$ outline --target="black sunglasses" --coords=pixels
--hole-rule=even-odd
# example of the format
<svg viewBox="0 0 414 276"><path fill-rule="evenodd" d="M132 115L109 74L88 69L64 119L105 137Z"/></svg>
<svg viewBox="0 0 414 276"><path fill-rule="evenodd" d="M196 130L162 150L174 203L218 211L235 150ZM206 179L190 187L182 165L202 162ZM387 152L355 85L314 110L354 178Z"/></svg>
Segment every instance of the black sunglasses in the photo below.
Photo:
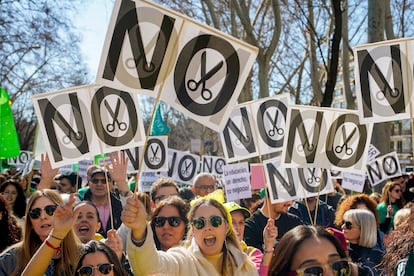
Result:
<svg viewBox="0 0 414 276"><path fill-rule="evenodd" d="M348 259L342 259L331 263L330 263L326 265L315 265L294 271L289 272L289 275L308 276L323 276L325 267L328 266L331 268L335 276L347 276L351 275L351 271L352 271L350 263Z"/></svg>
<svg viewBox="0 0 414 276"><path fill-rule="evenodd" d="M219 216L215 215L213 215L208 219L204 218L204 217L197 218L192 220L192 224L195 228L199 230L205 227L207 219L208 220L210 224L210 225L216 228L220 226L222 224L223 220L223 218Z"/></svg>
<svg viewBox="0 0 414 276"><path fill-rule="evenodd" d="M34 219L38 219L41 215L42 210L46 210L45 211L48 216L53 216L54 213L57 207L57 205L48 205L43 208L35 208L30 210L28 214L29 214L30 218Z"/></svg>
<svg viewBox="0 0 414 276"><path fill-rule="evenodd" d="M349 230L350 230L354 227L358 227L359 226L355 226L351 223L353 222L347 221L344 220L342 224L343 225L345 225L345 228Z"/></svg>
<svg viewBox="0 0 414 276"><path fill-rule="evenodd" d="M96 266L86 265L82 267L77 271L79 276L88 276L92 275L94 270L96 269L102 274L106 275L110 273L113 269L114 264L104 263L100 264L99 264Z"/></svg>
<svg viewBox="0 0 414 276"><path fill-rule="evenodd" d="M107 184L106 179L93 178L92 180L91 178L91 182L94 184L98 184L100 183L102 184L106 184L106 182ZM108 178L108 182L109 182L112 180Z"/></svg>
<svg viewBox="0 0 414 276"><path fill-rule="evenodd" d="M181 217L175 216L167 217L157 216L153 218L153 222L156 228L157 227L163 227L165 224L167 220L168 222L168 224L172 227L178 227L183 220Z"/></svg>

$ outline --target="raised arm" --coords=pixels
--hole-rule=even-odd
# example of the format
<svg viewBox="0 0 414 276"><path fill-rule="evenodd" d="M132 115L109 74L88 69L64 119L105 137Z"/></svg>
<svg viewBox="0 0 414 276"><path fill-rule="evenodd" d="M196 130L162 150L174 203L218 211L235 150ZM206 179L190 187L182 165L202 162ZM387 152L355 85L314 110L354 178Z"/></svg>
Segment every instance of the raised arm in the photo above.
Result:
<svg viewBox="0 0 414 276"><path fill-rule="evenodd" d="M41 154L41 169L40 167L41 175L41 180L37 186L38 191L39 190L44 189L50 189L51 186L53 182L54 177L56 176L59 170L59 168L52 169L48 154Z"/></svg>
<svg viewBox="0 0 414 276"><path fill-rule="evenodd" d="M128 196L132 195L132 193L129 189L127 181L127 175L128 157L126 157L124 152L122 151L118 151L110 153L109 152L109 156L112 164L112 167L107 167L108 170L111 176L112 180L114 180L119 191L122 196Z"/></svg>

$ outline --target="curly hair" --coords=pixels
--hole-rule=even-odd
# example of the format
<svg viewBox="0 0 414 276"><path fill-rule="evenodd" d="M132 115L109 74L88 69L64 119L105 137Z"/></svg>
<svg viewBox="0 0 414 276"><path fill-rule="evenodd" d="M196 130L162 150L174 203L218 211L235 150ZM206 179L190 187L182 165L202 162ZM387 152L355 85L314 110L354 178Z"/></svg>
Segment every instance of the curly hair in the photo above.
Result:
<svg viewBox="0 0 414 276"><path fill-rule="evenodd" d="M367 195L365 194L357 194L346 197L340 204L339 204L336 212L334 224L339 228L342 225L343 221L343 216L345 212L351 209L356 209L358 205L362 204L366 206L368 210L369 210L374 214L376 221L378 227L379 223L379 216L376 208L377 204L374 200Z"/></svg>
<svg viewBox="0 0 414 276"><path fill-rule="evenodd" d="M408 257L410 253L414 248L414 233L411 229L408 220L401 224L399 228L394 230L392 233L392 237L390 242L387 246L386 252L383 256L382 260L379 265L383 272L382 276L383 275L394 275L395 268L400 260Z"/></svg>

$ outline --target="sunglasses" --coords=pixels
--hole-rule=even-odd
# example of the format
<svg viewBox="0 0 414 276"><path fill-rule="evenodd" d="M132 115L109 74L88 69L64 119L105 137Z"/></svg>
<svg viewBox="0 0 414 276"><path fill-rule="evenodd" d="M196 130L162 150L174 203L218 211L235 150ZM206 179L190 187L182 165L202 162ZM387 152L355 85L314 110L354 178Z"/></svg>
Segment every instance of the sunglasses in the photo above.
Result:
<svg viewBox="0 0 414 276"><path fill-rule="evenodd" d="M216 187L215 185L199 185L194 187L197 189L202 190L209 190L213 191L217 188Z"/></svg>
<svg viewBox="0 0 414 276"><path fill-rule="evenodd" d="M97 184L101 183L102 184L106 184L106 179L105 179L93 178L95 179L91 179L91 181L93 184ZM108 182L109 182L111 181L108 177Z"/></svg>
<svg viewBox="0 0 414 276"><path fill-rule="evenodd" d="M347 221L343 221L342 225L345 225L345 228L349 230L350 230L354 227L358 227L359 226L355 226L351 223L353 222Z"/></svg>
<svg viewBox="0 0 414 276"><path fill-rule="evenodd" d="M392 190L397 193L401 193L403 191L399 189L394 189L396 190Z"/></svg>
<svg viewBox="0 0 414 276"><path fill-rule="evenodd" d="M82 267L77 271L79 276L89 276L93 275L93 271L96 269L102 274L106 275L110 273L113 269L114 264L104 263L100 264L99 264L96 266L86 265Z"/></svg>
<svg viewBox="0 0 414 276"><path fill-rule="evenodd" d="M208 220L211 226L215 227L216 228L220 226L223 222L223 218L219 216L214 215L207 219L203 217L197 218L192 220L192 224L195 228L199 230L204 228L206 224L206 220Z"/></svg>
<svg viewBox="0 0 414 276"><path fill-rule="evenodd" d="M331 269L335 276L347 276L351 275L351 271L352 271L350 263L347 259L342 259L332 263L323 265L316 265L304 268L289 272L289 275L294 276L292 275L305 276L322 276L324 275L324 271L327 265Z"/></svg>
<svg viewBox="0 0 414 276"><path fill-rule="evenodd" d="M167 217L157 216L153 218L153 222L156 228L157 227L163 227L165 224L167 220L168 222L168 224L172 227L178 227L183 219L180 217L175 216Z"/></svg>
<svg viewBox="0 0 414 276"><path fill-rule="evenodd" d="M42 210L44 210L48 216L53 216L54 213L57 207L57 205L48 205L43 208L35 208L30 210L28 214L29 214L30 218L34 219L38 219L41 215Z"/></svg>

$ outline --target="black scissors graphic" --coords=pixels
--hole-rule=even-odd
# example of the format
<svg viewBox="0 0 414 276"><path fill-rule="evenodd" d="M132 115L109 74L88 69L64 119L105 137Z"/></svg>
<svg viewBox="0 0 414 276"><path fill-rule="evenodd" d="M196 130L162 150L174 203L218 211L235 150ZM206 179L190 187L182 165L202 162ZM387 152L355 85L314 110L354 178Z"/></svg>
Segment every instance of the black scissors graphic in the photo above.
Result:
<svg viewBox="0 0 414 276"><path fill-rule="evenodd" d="M152 163L158 163L160 162L160 158L157 155L157 153L159 149L159 148L160 147L156 146L155 152L152 146L150 146L151 151L153 155L153 156L149 158L149 161Z"/></svg>
<svg viewBox="0 0 414 276"><path fill-rule="evenodd" d="M185 162L184 160L184 165L185 167L182 171L182 175L186 176L190 174L190 173L189 169L192 164L192 162L191 162L187 164L186 160Z"/></svg>
<svg viewBox="0 0 414 276"><path fill-rule="evenodd" d="M316 168L308 168L309 173L310 171L310 176L307 180L308 184L312 184L315 180L315 183L319 183L321 179L320 178L320 177L315 175L315 172Z"/></svg>
<svg viewBox="0 0 414 276"><path fill-rule="evenodd" d="M335 152L338 153L342 153L345 149L345 154L349 156L351 156L353 153L353 149L350 147L348 147L348 143L350 140L354 135L356 131L356 128L354 128L350 135L347 137L345 132L345 125L343 125L342 128L342 137L344 142L343 142L342 146L339 145L335 147Z"/></svg>
<svg viewBox="0 0 414 276"><path fill-rule="evenodd" d="M72 141L72 136L75 140L80 141L83 139L83 133L81 131L75 132L74 130L70 129L69 132L69 134L63 137L63 143L67 145L68 144Z"/></svg>
<svg viewBox="0 0 414 276"><path fill-rule="evenodd" d="M377 100L382 100L384 99L386 94L388 94L393 98L397 98L400 94L400 92L398 88L390 88L389 90L387 87L385 91L383 91L381 90L376 93L376 96Z"/></svg>
<svg viewBox="0 0 414 276"><path fill-rule="evenodd" d="M212 77L223 65L223 61L220 62L215 66L208 72L206 74L206 51L204 51L201 56L201 73L200 77L201 77L199 81L195 81L194 79L190 79L187 83L187 86L189 90L194 92L198 90L199 87L202 83L201 96L204 100L209 100L211 99L213 95L211 91L210 90L206 88L206 81Z"/></svg>
<svg viewBox="0 0 414 276"><path fill-rule="evenodd" d="M115 122L120 130L126 130L127 128L127 124L124 122L119 122L118 118L120 107L120 100L118 97L115 109L115 113L112 109L107 100L106 99L104 103L113 120L113 122L109 124L106 125L106 130L109 132L114 132L115 130Z"/></svg>
<svg viewBox="0 0 414 276"><path fill-rule="evenodd" d="M272 124L272 128L268 130L268 133L270 137L274 137L276 134L277 133L279 135L283 135L284 133L284 129L282 128L277 127L278 118L279 114L279 110L277 110L275 116L274 121L273 119L269 113L270 112L266 112L266 114Z"/></svg>
<svg viewBox="0 0 414 276"><path fill-rule="evenodd" d="M307 151L313 151L315 147L314 145L309 143L309 141L306 141L303 145L301 144L297 145L297 151L302 152L304 151L306 145L306 147Z"/></svg>

